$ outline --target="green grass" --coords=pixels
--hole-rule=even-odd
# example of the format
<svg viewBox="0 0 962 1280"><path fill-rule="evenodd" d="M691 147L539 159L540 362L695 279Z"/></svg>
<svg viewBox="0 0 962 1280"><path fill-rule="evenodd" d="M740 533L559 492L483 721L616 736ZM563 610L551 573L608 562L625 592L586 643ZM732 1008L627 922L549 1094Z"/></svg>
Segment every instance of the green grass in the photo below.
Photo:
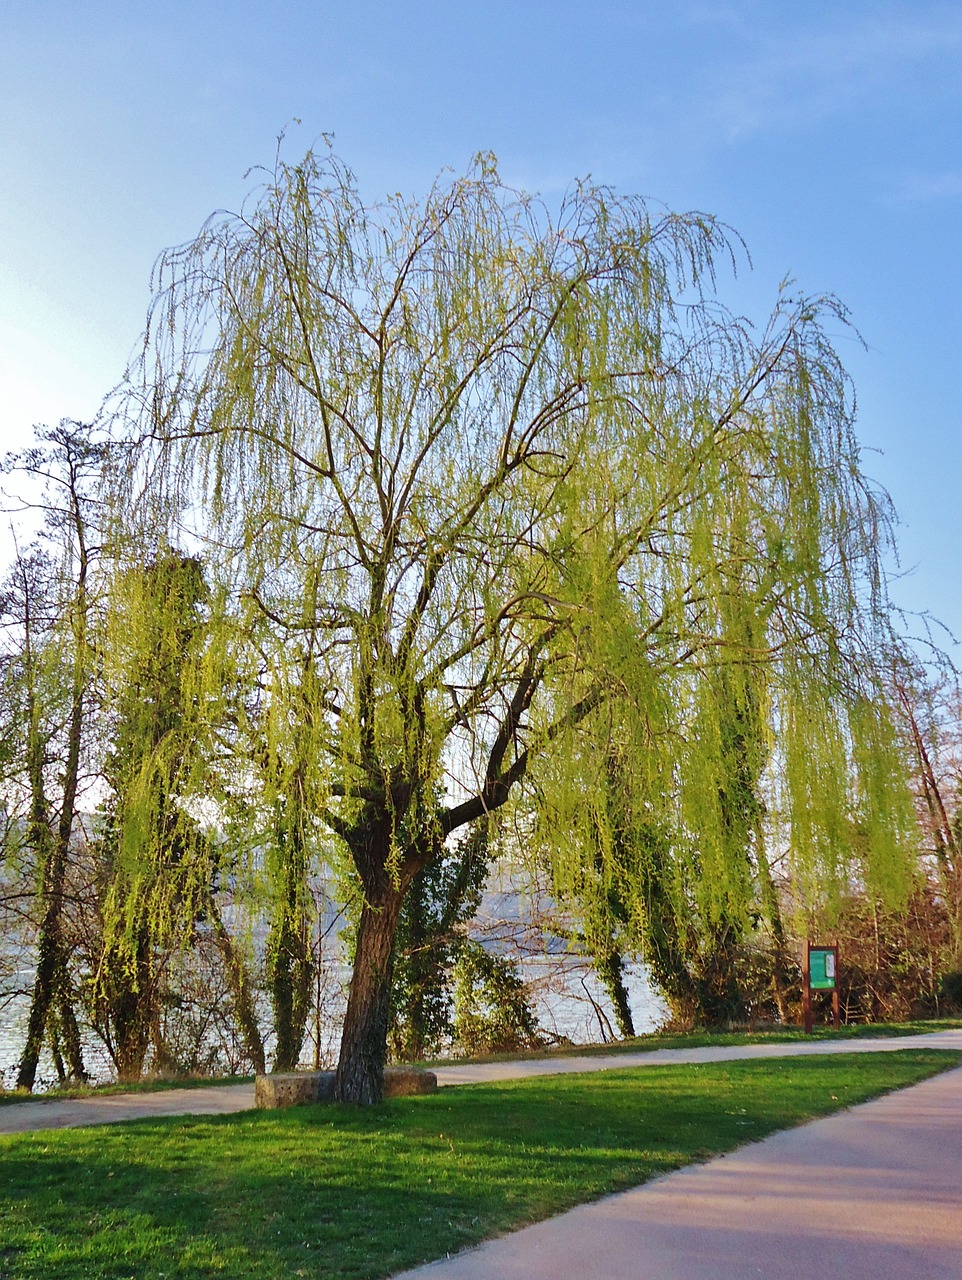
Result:
<svg viewBox="0 0 962 1280"><path fill-rule="evenodd" d="M862 1024L843 1026L837 1031L827 1026L816 1027L811 1037L799 1029L779 1027L761 1027L748 1031L725 1031L655 1032L611 1043L580 1045L569 1044L524 1052L487 1055L470 1058L445 1058L415 1065L438 1066L575 1056L598 1056L664 1049L757 1044L803 1042L810 1040L850 1039L913 1035L962 1028L962 1018L946 1018L897 1023ZM152 1078L144 1081L58 1088L35 1094L0 1088L0 1106L39 1100L73 1099L109 1095L251 1083L255 1077L246 1076Z"/></svg>
<svg viewBox="0 0 962 1280"><path fill-rule="evenodd" d="M959 1062L959 1054L908 1049L897 1053L644 1068L449 1089L364 1110L324 1106L219 1117L141 1121L92 1129L46 1131L0 1139L0 1276L7 1280L121 1280L199 1280L203 1277L362 1279L383 1276L768 1134L925 1077Z"/></svg>

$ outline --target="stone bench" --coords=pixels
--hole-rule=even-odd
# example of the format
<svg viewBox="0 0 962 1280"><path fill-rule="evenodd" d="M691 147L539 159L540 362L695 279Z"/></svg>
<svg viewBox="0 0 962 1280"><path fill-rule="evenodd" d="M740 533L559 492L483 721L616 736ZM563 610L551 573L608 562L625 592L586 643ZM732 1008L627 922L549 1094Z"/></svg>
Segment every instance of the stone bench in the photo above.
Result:
<svg viewBox="0 0 962 1280"><path fill-rule="evenodd" d="M419 1095L436 1092L438 1087L437 1075L433 1072L424 1069L409 1067L387 1067L384 1072L383 1081L383 1094L385 1098Z"/></svg>
<svg viewBox="0 0 962 1280"><path fill-rule="evenodd" d="M335 1073L331 1071L303 1071L288 1073L274 1073L257 1076L255 1084L255 1106L260 1109L274 1109L329 1101L333 1099Z"/></svg>
<svg viewBox="0 0 962 1280"><path fill-rule="evenodd" d="M275 1073L257 1076L255 1086L255 1106L260 1109L273 1109L332 1101L335 1075L334 1071L299 1071L290 1073ZM407 1067L389 1067L384 1070L383 1093L384 1098L419 1095L435 1092L438 1086L436 1074L423 1069Z"/></svg>

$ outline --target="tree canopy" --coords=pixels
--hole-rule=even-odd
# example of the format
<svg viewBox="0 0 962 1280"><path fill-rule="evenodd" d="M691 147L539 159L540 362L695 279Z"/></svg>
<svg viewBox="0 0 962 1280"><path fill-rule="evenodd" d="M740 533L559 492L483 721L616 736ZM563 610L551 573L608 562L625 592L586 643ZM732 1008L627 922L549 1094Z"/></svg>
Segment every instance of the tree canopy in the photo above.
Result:
<svg viewBox="0 0 962 1280"><path fill-rule="evenodd" d="M492 157L480 156L464 177L440 179L422 202L396 197L366 206L348 169L327 151L276 167L240 214L215 214L195 240L160 257L142 360L128 380L118 417L131 452L116 495L126 521L134 514L144 537L197 550L226 619L223 638L257 668L257 721L264 743L261 803L344 852L363 902L336 1089L341 1100L376 1100L384 1061L393 941L407 888L459 828L487 820L523 789L552 819L541 826L561 865L595 866L602 879L624 865L613 839L597 838L615 775L637 830L665 832L707 917L746 908L745 835L756 804L735 794L777 758L778 805L793 855L808 884L838 882L852 822L862 831L860 876L895 894L904 883L902 790L872 657L888 635L882 559L888 511L861 474L850 385L826 331L847 319L837 300L783 293L759 330L727 312L716 294L716 268L739 256L739 242L711 216L667 213L587 182L574 185L555 210L502 184ZM583 815L593 815L592 854L586 854Z"/></svg>

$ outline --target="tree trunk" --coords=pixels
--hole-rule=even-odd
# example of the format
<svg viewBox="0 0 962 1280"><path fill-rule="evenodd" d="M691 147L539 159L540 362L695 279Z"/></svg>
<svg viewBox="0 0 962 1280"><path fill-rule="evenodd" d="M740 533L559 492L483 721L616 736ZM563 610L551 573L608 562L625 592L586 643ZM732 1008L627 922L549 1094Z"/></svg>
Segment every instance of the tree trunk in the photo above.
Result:
<svg viewBox="0 0 962 1280"><path fill-rule="evenodd" d="M44 783L44 745L39 730L39 712L35 688L31 686L28 697L29 738L28 745L28 767L31 794L30 827L32 841L41 861L41 895L44 906L38 943L38 959L25 1048L18 1072L17 1087L32 1091L51 1006L66 982L67 963L62 934L62 917L67 862L73 828L78 782L84 709L87 612L86 584L88 561L79 504L73 494L73 513L76 525L79 568L72 623L74 649L70 714L67 723L67 747L63 770L63 793L59 819L54 830ZM33 680L33 660L29 640L30 622L28 618L28 648L25 656L27 668Z"/></svg>
<svg viewBox="0 0 962 1280"><path fill-rule="evenodd" d="M45 892L46 905L40 931L37 962L26 1039L16 1081L17 1088L32 1091L35 1083L38 1064L47 1029L48 1016L56 995L56 980L61 970L59 918L62 895L62 861L54 855L54 865L49 867L46 879L53 884Z"/></svg>
<svg viewBox="0 0 962 1280"><path fill-rule="evenodd" d="M143 1075L144 1065L151 1040L155 1011L151 1000L142 998L139 990L131 983L115 1003L113 1013L115 1032L114 1055L119 1081L139 1081Z"/></svg>
<svg viewBox="0 0 962 1280"><path fill-rule="evenodd" d="M619 1031L623 1038L634 1038L635 1032L628 996L624 980L624 957L616 948L612 947L598 952L594 958L596 972L601 983L612 1002Z"/></svg>
<svg viewBox="0 0 962 1280"><path fill-rule="evenodd" d="M426 889L426 871L422 871L413 881L402 910L396 944L396 956L392 971L393 1003L390 1032L391 1057L396 1061L417 1062L427 1056L430 1019L428 1010L430 1001L442 997L447 976L443 959L443 920L434 921L435 929L431 930L427 918Z"/></svg>
<svg viewBox="0 0 962 1280"><path fill-rule="evenodd" d="M104 1011L105 1041L112 1056L120 1081L140 1080L157 1019L157 979L148 923L142 913L137 925L134 945L129 948L117 939L108 939L100 962L97 985Z"/></svg>
<svg viewBox="0 0 962 1280"><path fill-rule="evenodd" d="M719 921L709 927L703 948L692 966L692 972L697 1000L695 1015L698 1025L713 1027L726 1026L745 1018L747 1014L746 1001L739 979L736 961L737 948L741 939L739 925L723 913Z"/></svg>
<svg viewBox="0 0 962 1280"><path fill-rule="evenodd" d="M790 1025L789 992L789 970L788 949L777 891L768 861L760 824L756 833L756 855L761 902L771 930L772 942L772 985L775 1002L782 1025Z"/></svg>
<svg viewBox="0 0 962 1280"><path fill-rule="evenodd" d="M281 918L273 922L268 945L268 964L276 1043L273 1070L290 1071L297 1067L303 1043L309 1010L312 979L312 965L307 924L298 902L292 905L285 903L281 905Z"/></svg>
<svg viewBox="0 0 962 1280"><path fill-rule="evenodd" d="M213 927L215 943L222 957L234 1004L234 1010L247 1052L256 1073L263 1075L266 1071L266 1061L263 1041L257 1021L255 1006L248 969L243 956L234 943L212 898L208 908Z"/></svg>
<svg viewBox="0 0 962 1280"><path fill-rule="evenodd" d="M390 1011L393 949L405 890L392 888L383 891L376 902L364 902L357 931L355 960L342 1036L334 1090L335 1099L340 1102L367 1105L381 1101Z"/></svg>
<svg viewBox="0 0 962 1280"><path fill-rule="evenodd" d="M85 1082L88 1078L84 1065L81 1035L71 997L68 974L64 963L58 983L58 1006L60 1048L66 1061L68 1078L78 1082Z"/></svg>
<svg viewBox="0 0 962 1280"><path fill-rule="evenodd" d="M292 1071L298 1066L310 1008L313 972L310 942L309 899L307 884L307 856L300 822L292 820L289 826L282 824L278 817L276 832L279 882L267 944L267 970L273 1013L275 1040L274 1071ZM292 795L292 803L296 816L301 811L296 788Z"/></svg>
<svg viewBox="0 0 962 1280"><path fill-rule="evenodd" d="M31 793L28 841L36 856L39 867L39 891L43 909L37 941L37 961L26 1038L16 1081L17 1088L33 1091L38 1064L47 1030L48 1015L55 1000L57 980L62 971L61 916L65 875L65 851L54 833L48 808L43 770L46 747L37 725L38 711L32 687L28 694L29 734L27 748L27 759ZM28 649L27 660L28 671L32 665Z"/></svg>

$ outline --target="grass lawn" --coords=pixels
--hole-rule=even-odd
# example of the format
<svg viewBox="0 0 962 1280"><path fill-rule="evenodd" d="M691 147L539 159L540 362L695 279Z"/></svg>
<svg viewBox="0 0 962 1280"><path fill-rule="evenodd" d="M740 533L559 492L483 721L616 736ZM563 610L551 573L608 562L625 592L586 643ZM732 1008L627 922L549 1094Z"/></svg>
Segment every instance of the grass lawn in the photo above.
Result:
<svg viewBox="0 0 962 1280"><path fill-rule="evenodd" d="M249 1277L255 1280L381 1277L754 1139L925 1077L959 1062L959 1054L908 1049L896 1053L645 1068L463 1087L365 1109L320 1106L210 1118L175 1118L0 1138L0 1276L5 1280L101 1278L151 1280Z"/></svg>
<svg viewBox="0 0 962 1280"><path fill-rule="evenodd" d="M725 1031L713 1030L678 1032L656 1031L625 1040L584 1045L565 1045L529 1051L462 1058L446 1058L412 1065L438 1066L575 1056L599 1056L663 1049L684 1049L697 1047L800 1042L815 1040L851 1039L914 1035L962 1028L962 1018L944 1018L897 1023L855 1024L841 1027L838 1031L827 1025L817 1026L811 1036L796 1028L760 1027L751 1031ZM86 1086L73 1085L35 1093L0 1088L0 1106L46 1099L70 1099L117 1094L200 1088L253 1082L253 1075L223 1077L154 1077L135 1083L111 1083Z"/></svg>

